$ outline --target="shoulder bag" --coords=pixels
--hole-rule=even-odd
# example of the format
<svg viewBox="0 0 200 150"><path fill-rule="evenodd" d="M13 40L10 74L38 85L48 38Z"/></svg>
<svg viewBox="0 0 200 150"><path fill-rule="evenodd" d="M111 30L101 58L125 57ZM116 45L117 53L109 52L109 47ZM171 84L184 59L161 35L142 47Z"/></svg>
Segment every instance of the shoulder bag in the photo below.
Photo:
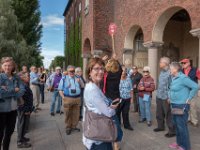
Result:
<svg viewBox="0 0 200 150"><path fill-rule="evenodd" d="M93 140L105 142L112 142L116 141L118 135L117 132L117 128L112 118L106 117L108 116L98 114L88 110L88 109L86 106L85 119L83 122L83 133L86 138Z"/></svg>
<svg viewBox="0 0 200 150"><path fill-rule="evenodd" d="M184 108L171 108L171 113L174 115L184 115L185 109L186 109L188 100L187 100L185 105Z"/></svg>

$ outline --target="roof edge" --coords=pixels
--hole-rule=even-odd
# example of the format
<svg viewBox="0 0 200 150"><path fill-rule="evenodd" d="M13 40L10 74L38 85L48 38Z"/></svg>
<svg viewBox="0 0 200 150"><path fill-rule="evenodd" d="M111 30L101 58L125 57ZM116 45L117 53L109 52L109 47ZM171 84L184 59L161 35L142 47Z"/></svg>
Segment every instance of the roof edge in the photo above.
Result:
<svg viewBox="0 0 200 150"><path fill-rule="evenodd" d="M66 6L64 11L63 16L65 16L69 9L72 4L73 0L69 0Z"/></svg>

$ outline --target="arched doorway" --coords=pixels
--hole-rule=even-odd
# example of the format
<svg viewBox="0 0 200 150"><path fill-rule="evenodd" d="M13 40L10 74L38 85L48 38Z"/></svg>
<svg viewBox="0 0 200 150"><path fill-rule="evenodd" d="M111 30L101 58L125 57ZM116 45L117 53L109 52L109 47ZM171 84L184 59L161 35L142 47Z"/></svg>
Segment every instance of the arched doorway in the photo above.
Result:
<svg viewBox="0 0 200 150"><path fill-rule="evenodd" d="M85 79L86 75L85 77L86 74L86 70L89 58L91 57L91 47L90 40L87 38L84 42L82 55L83 59L83 75Z"/></svg>
<svg viewBox="0 0 200 150"><path fill-rule="evenodd" d="M87 38L84 43L83 52L84 53L91 53L91 47L90 40Z"/></svg>
<svg viewBox="0 0 200 150"><path fill-rule="evenodd" d="M163 45L161 49L158 53L158 57L166 56L170 57L172 61L180 61L180 59L185 58L190 58L192 62L193 65L196 66L198 65L198 53L199 49L198 38L192 36L190 32L191 30L191 19L189 14L186 9L185 9L181 7L172 7L168 9L159 17L159 18L154 27L152 35L152 41L153 41L163 42Z"/></svg>
<svg viewBox="0 0 200 150"><path fill-rule="evenodd" d="M147 49L143 46L144 38L143 32L141 27L137 25L135 25L131 27L127 34L125 38L124 48L123 55L123 63L128 66L125 67L129 67L135 65L139 68L143 68L146 64L147 66L148 60ZM128 64L126 64L126 62L131 62Z"/></svg>

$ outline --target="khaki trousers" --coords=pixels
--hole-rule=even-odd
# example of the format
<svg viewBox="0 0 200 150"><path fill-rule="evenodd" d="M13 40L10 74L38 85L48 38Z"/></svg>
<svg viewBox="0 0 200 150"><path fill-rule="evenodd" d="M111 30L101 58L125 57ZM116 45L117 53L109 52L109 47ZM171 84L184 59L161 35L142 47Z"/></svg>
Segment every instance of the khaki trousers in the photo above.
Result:
<svg viewBox="0 0 200 150"><path fill-rule="evenodd" d="M63 99L63 104L65 116L65 121L66 129L69 129L76 128L77 124L78 125L80 113L80 106L81 102L80 97L76 98L66 97Z"/></svg>
<svg viewBox="0 0 200 150"><path fill-rule="evenodd" d="M35 85L30 85L31 91L32 89L33 97L33 101L35 108L35 109L39 108L40 100L40 91L39 86Z"/></svg>
<svg viewBox="0 0 200 150"><path fill-rule="evenodd" d="M190 106L189 119L188 120L190 121L195 125L199 124L198 123L197 108L196 104L196 100L198 100L198 96L195 96L192 100Z"/></svg>

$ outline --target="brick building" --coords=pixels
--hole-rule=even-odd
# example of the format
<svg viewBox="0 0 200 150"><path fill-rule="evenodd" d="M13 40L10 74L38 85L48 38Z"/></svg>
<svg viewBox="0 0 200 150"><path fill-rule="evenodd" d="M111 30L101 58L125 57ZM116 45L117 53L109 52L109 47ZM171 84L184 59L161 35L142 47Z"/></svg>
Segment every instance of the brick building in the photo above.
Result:
<svg viewBox="0 0 200 150"><path fill-rule="evenodd" d="M108 26L111 22L115 22L117 26L117 31L115 35L115 49L120 60L123 64L127 60L131 61L131 65L137 65L140 69L145 65L149 65L151 68L151 74L156 80L159 71L158 66L158 59L163 56L168 56L174 61L178 61L183 58L191 58L193 66L200 67L200 49L199 45L200 37L200 0L82 0L82 48L83 66L86 66L88 59L92 55L102 55L105 53L111 53L111 39L108 33Z"/></svg>
<svg viewBox="0 0 200 150"><path fill-rule="evenodd" d="M63 16L64 14L65 20L65 36L65 44L64 42L65 47L66 65L72 64L77 66L82 65L81 50L81 42L82 38L81 34L82 26L81 22L82 18L82 5L81 0L69 0L69 1L66 7Z"/></svg>

